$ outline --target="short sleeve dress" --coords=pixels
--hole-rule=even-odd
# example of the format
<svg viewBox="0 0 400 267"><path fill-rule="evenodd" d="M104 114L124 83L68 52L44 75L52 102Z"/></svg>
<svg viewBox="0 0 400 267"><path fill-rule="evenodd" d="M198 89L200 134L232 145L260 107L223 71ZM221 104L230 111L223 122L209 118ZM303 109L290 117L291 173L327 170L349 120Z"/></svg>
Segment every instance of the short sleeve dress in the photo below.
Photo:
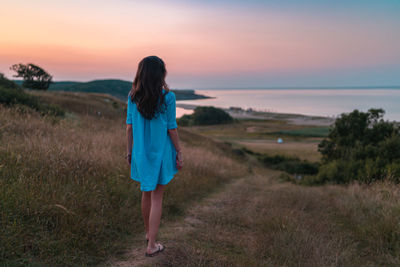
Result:
<svg viewBox="0 0 400 267"><path fill-rule="evenodd" d="M155 117L151 120L144 118L138 110L135 102L132 102L130 97L128 97L126 124L131 124L133 129L133 141L131 165L131 178L139 182L141 191L152 191L156 189L157 184L165 185L170 182L178 171L176 164L176 155L177 153L168 133L168 129L172 129L177 128L176 117L176 99L174 93L163 90L165 97L166 111L157 113Z"/></svg>

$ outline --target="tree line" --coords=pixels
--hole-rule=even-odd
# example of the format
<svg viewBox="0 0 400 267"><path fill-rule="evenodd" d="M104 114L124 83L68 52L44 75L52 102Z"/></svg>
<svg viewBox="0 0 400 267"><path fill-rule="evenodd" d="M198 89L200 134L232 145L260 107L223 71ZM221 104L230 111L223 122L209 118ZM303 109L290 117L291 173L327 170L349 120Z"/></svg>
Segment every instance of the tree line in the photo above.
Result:
<svg viewBox="0 0 400 267"><path fill-rule="evenodd" d="M342 114L335 122L328 135L319 145L319 151L322 155L322 159L317 181L320 183L328 182L341 183L347 183L353 181L358 181L368 183L381 180L389 180L396 183L400 183L400 130L398 126L395 122L386 121L382 118L386 112L382 109L371 109L366 112L361 112L357 110L347 114Z"/></svg>

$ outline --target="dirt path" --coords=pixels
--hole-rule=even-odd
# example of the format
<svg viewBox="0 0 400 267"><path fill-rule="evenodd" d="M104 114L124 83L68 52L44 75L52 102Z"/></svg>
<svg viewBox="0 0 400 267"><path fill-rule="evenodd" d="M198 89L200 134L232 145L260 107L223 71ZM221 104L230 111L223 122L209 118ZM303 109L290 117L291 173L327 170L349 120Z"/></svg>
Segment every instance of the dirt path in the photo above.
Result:
<svg viewBox="0 0 400 267"><path fill-rule="evenodd" d="M374 203L376 196L367 194L360 187L354 186L347 187L337 186L306 187L287 183L279 183L277 178L280 173L276 171L255 168L253 174L228 183L201 201L187 209L184 217L176 221L163 224L160 230L159 239L166 247L166 251L154 258L144 258L145 242L143 237L137 237L121 259L110 261L107 266L312 266L377 266L379 262L383 266L399 266L400 259L387 243L387 241L381 241L381 231L396 221L393 217L382 223L382 216L376 217L377 208ZM388 206L383 212L387 214ZM382 244L387 245L387 250Z"/></svg>
<svg viewBox="0 0 400 267"><path fill-rule="evenodd" d="M178 245L177 242L185 238L191 231L195 230L197 226L201 225L203 222L197 218L196 214L207 212L214 213L217 207L221 209L218 204L223 199L225 199L231 195L240 188L243 188L248 181L256 179L260 181L264 181L267 185L270 180L259 174L254 174L254 175L238 179L226 184L220 189L187 210L184 218L176 221L167 223L161 226L158 239L165 245L166 249L163 253L153 258L144 257L145 249L145 242L142 236L140 236L134 239L130 248L126 252L122 258L117 260L113 258L106 266L118 266L122 267L135 266L152 266L157 264L163 262L164 258L170 256L169 253L173 252ZM271 171L271 175L277 174Z"/></svg>

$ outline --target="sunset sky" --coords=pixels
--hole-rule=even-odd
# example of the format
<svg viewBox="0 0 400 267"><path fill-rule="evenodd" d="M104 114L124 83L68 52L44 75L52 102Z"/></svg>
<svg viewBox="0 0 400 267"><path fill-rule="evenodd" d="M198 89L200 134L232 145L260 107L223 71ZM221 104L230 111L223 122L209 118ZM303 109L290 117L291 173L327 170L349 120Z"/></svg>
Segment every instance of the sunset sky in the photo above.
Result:
<svg viewBox="0 0 400 267"><path fill-rule="evenodd" d="M10 66L15 63L36 63L51 73L56 81L65 80L89 81L94 79L113 78L132 80L138 63L145 56L158 55L166 62L169 73L167 81L172 88L239 88L299 86L357 86L400 85L400 0L353 0L249 1L195 1L71 0L67 1L43 0L30 1L24 0L2 0L0 12L0 71L11 77Z"/></svg>

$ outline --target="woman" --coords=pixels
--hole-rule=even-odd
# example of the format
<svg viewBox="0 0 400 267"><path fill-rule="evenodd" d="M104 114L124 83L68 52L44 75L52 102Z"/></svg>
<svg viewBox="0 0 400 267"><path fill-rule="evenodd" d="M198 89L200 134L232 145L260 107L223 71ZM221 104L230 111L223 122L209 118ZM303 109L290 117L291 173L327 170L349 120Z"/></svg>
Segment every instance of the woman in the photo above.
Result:
<svg viewBox="0 0 400 267"><path fill-rule="evenodd" d="M126 121L127 127L127 160L131 167L131 178L139 182L142 193L142 201L141 208L145 226L147 243L146 256L154 256L163 251L165 247L156 240L162 212L162 200L165 187L183 165L182 156L177 129L175 94L170 92L165 80L167 72L163 61L155 56L150 56L143 59L140 63L128 99L127 117Z"/></svg>

